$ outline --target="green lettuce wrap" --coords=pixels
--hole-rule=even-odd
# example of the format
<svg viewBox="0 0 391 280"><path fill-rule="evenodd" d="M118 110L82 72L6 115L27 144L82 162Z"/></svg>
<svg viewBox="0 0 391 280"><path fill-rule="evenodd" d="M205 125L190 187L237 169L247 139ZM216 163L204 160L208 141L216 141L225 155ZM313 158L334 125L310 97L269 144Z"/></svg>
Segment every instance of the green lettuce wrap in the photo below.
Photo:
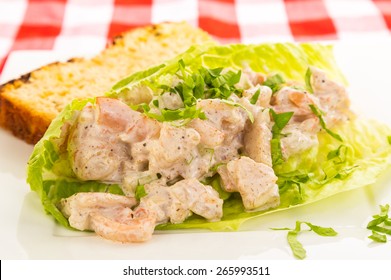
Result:
<svg viewBox="0 0 391 280"><path fill-rule="evenodd" d="M294 156L275 166L274 170L277 176L280 196L280 205L272 210L249 212L245 210L240 195L236 193L227 193L221 187L217 175L207 179L207 183L217 190L224 201L222 219L214 223L194 214L180 224L159 224L156 229L172 229L203 228L218 231L237 230L243 221L265 214L311 203L339 193L372 184L376 179L391 163L391 146L389 142L391 129L383 124L353 116L349 121L332 128L334 133L343 138L342 142L324 131L318 133L319 146L315 149L311 149L299 156ZM148 109L143 107L145 99L143 95L152 95L168 83L182 65L190 75L201 68L208 69L225 68L243 70L248 67L253 71L266 75L278 74L288 81L304 81L309 66L322 69L333 80L346 85L346 81L334 59L332 47L320 44L285 44L279 43L257 45L195 46L172 60L144 71L136 73L120 81L108 92L107 96L121 99L136 109L143 109L148 116ZM64 109L51 124L43 138L36 145L28 163L28 176L27 181L41 199L44 209L56 219L63 226L71 228L67 219L56 206L60 200L80 192L107 192L115 194L123 194L121 186L95 181L80 181L72 171L68 151L60 148L67 143L64 137L64 126L70 125L74 122L75 112L79 111L89 102L94 104L95 98L85 100L75 100ZM197 118L199 113L189 110L170 117L176 120L187 115ZM188 85L194 92L197 88L197 84ZM142 90L145 85L151 90L147 92ZM218 85L224 87L225 80ZM168 114L165 120L170 120Z"/></svg>

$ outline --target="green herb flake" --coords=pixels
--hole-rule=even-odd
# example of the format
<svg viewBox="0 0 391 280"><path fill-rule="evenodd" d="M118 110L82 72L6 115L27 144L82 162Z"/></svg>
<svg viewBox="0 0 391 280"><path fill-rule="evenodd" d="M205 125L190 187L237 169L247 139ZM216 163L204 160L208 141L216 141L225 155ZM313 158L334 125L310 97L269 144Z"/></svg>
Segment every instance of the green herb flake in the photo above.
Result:
<svg viewBox="0 0 391 280"><path fill-rule="evenodd" d="M175 76L179 78L180 81L173 87L164 84L156 86L161 90L179 95L183 102L185 108L181 108L174 110L166 109L162 109L159 114L153 113L149 113L150 108L145 104L136 106L138 110L143 110L146 115L159 121L187 121L195 118L206 119L205 114L199 109L196 106L198 99L217 98L227 101L229 103L226 99L233 93L236 93L239 97L242 91L234 86L240 81L241 74L240 70L236 72L231 70L223 73L223 68L208 69L203 67L194 72L187 68L183 60L179 60L177 69ZM253 122L253 116L249 111L238 103L230 102L230 104L234 106L241 106L249 115L250 120ZM154 101L151 103L156 107L158 107L158 102Z"/></svg>
<svg viewBox="0 0 391 280"><path fill-rule="evenodd" d="M297 238L298 234L302 231L301 229L301 225L303 224L307 225L310 229L310 231L312 231L321 236L327 236L325 237L336 236L338 233L333 229L328 227L324 227L318 226L308 222L298 221L296 221L296 225L294 229L288 228L272 228L272 230L288 230L287 239L289 245L291 249L294 256L299 259L304 259L306 256L306 251L301 243L302 242L299 242Z"/></svg>
<svg viewBox="0 0 391 280"><path fill-rule="evenodd" d="M160 110L163 118L163 121L168 121L168 122L172 121L190 119L200 118L201 119L206 119L206 118L205 114L200 110L202 109L198 109L194 106L190 106L192 107L187 107L173 110L167 109Z"/></svg>
<svg viewBox="0 0 391 280"><path fill-rule="evenodd" d="M337 232L333 229L329 227L323 227L317 226L307 222L304 222L305 224L311 228L311 230L318 234L318 235L323 236L336 236L337 234Z"/></svg>
<svg viewBox="0 0 391 280"><path fill-rule="evenodd" d="M386 205L382 206L384 205L380 205L380 211L381 209L380 216L388 216L388 214L390 206L387 204Z"/></svg>
<svg viewBox="0 0 391 280"><path fill-rule="evenodd" d="M371 230L373 234L367 237L373 240L373 241L378 242L384 243L388 241L385 234L390 235L391 235L391 221L388 215L389 210L390 206L387 204L385 205L380 205L380 214L375 215L371 216L374 218L367 224L367 229Z"/></svg>
<svg viewBox="0 0 391 280"><path fill-rule="evenodd" d="M258 100L260 93L260 87L254 94L251 98L250 101L250 103L254 105Z"/></svg>
<svg viewBox="0 0 391 280"><path fill-rule="evenodd" d="M293 115L293 112L286 112L278 114L273 110L272 109L270 110L273 120L274 120L274 124L272 128L271 152L273 166L275 166L283 163L284 162L282 153L281 144L281 134L282 130L287 124Z"/></svg>
<svg viewBox="0 0 391 280"><path fill-rule="evenodd" d="M286 112L278 114L273 110L271 110L271 113L275 124L273 125L272 130L273 134L281 134L282 129L287 125L293 115L293 112Z"/></svg>
<svg viewBox="0 0 391 280"><path fill-rule="evenodd" d="M138 185L135 190L135 197L138 201L139 200L143 197L147 195L147 193L143 185Z"/></svg>
<svg viewBox="0 0 391 280"><path fill-rule="evenodd" d="M314 92L312 86L311 82L312 72L309 66L308 68L305 75L305 82L307 90L311 93L313 93Z"/></svg>
<svg viewBox="0 0 391 280"><path fill-rule="evenodd" d="M299 259L303 259L306 258L306 251L303 246L301 242L299 242L297 238L298 232L296 231L289 231L287 235L287 240L290 247L294 256Z"/></svg>
<svg viewBox="0 0 391 280"><path fill-rule="evenodd" d="M317 116L320 122L321 127L331 136L341 142L343 142L343 140L341 136L339 134L335 133L329 129L327 127L325 122L323 118L322 112L320 111L318 107L313 104L310 104L309 106L314 114Z"/></svg>
<svg viewBox="0 0 391 280"><path fill-rule="evenodd" d="M385 234L381 234L374 231L372 231L372 235L371 235L367 237L373 240L373 241L381 243L385 243L387 242L387 238Z"/></svg>
<svg viewBox="0 0 391 280"><path fill-rule="evenodd" d="M206 69L206 70L210 76L210 77L215 78L219 76L220 76L221 73L223 69L222 67L218 67L220 68L210 69Z"/></svg>
<svg viewBox="0 0 391 280"><path fill-rule="evenodd" d="M391 136L388 136L387 139L389 144L391 145Z"/></svg>
<svg viewBox="0 0 391 280"><path fill-rule="evenodd" d="M281 89L281 88L285 82L284 78L279 74L276 74L272 76L267 78L263 85L268 86L272 91L274 93Z"/></svg>
<svg viewBox="0 0 391 280"><path fill-rule="evenodd" d="M159 102L156 98L155 100L152 101L154 102L152 102L155 107L159 107Z"/></svg>
<svg viewBox="0 0 391 280"><path fill-rule="evenodd" d="M226 73L216 77L216 78L212 80L212 85L217 88L218 88L224 85L233 86L240 81L241 73L240 69L238 72L228 71Z"/></svg>

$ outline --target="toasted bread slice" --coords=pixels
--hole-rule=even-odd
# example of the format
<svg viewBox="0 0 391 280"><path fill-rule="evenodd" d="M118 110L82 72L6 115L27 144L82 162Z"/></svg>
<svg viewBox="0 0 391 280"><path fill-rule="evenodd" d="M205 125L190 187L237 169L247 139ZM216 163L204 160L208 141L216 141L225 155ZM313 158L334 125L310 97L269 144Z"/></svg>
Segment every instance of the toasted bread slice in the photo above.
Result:
<svg viewBox="0 0 391 280"><path fill-rule="evenodd" d="M119 80L137 71L162 62L184 51L194 44L213 42L212 38L206 33L185 23L163 23L142 28L135 29L117 36L108 47L98 55L90 59L77 58L64 62L59 62L47 65L43 67L0 86L0 125L12 131L14 135L30 143L35 143L42 137L53 118L73 99L100 96L106 92Z"/></svg>

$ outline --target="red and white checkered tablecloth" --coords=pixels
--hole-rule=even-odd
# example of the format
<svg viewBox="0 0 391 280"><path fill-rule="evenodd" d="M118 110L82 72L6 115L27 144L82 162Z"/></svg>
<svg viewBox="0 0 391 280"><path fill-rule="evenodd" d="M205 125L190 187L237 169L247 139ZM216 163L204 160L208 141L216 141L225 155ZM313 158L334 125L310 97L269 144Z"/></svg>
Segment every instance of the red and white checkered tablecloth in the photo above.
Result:
<svg viewBox="0 0 391 280"><path fill-rule="evenodd" d="M15 50L30 50L91 51L95 52L105 47L107 40L120 32L144 25L166 21L186 21L207 31L219 41L223 43L237 42L254 43L270 41L344 40L349 39L375 40L391 37L391 0L386 0L0 0L0 74L9 53Z"/></svg>

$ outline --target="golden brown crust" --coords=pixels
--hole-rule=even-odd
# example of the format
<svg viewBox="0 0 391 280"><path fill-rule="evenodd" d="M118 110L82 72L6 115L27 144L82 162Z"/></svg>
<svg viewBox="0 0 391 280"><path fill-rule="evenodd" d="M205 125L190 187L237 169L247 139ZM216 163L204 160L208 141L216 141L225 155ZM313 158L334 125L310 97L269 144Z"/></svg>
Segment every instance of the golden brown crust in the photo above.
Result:
<svg viewBox="0 0 391 280"><path fill-rule="evenodd" d="M37 69L31 72L25 74L16 79L11 80L1 85L0 86L0 126L9 130L17 137L30 144L35 144L41 139L48 127L51 121L52 120L17 102L17 100L8 97L5 93L13 91L29 83L32 74L39 70L61 64L58 62L54 62ZM72 59L68 61L71 62Z"/></svg>
<svg viewBox="0 0 391 280"><path fill-rule="evenodd" d="M153 25L123 33L113 38L108 47L99 54L91 59L73 58L65 62L57 62L46 65L0 86L0 126L9 130L16 136L32 144L36 143L44 134L51 121L72 99L103 95L116 81L132 73L171 58L197 43L212 42L211 38L204 31L192 27L184 23L162 23L164 24Z"/></svg>
<svg viewBox="0 0 391 280"><path fill-rule="evenodd" d="M1 121L0 125L9 130L16 136L22 139L28 143L33 144L39 141L44 134L47 128L50 123L50 120L46 120L41 116L36 114L23 106L19 106L11 101L5 98L0 98L0 103Z"/></svg>

